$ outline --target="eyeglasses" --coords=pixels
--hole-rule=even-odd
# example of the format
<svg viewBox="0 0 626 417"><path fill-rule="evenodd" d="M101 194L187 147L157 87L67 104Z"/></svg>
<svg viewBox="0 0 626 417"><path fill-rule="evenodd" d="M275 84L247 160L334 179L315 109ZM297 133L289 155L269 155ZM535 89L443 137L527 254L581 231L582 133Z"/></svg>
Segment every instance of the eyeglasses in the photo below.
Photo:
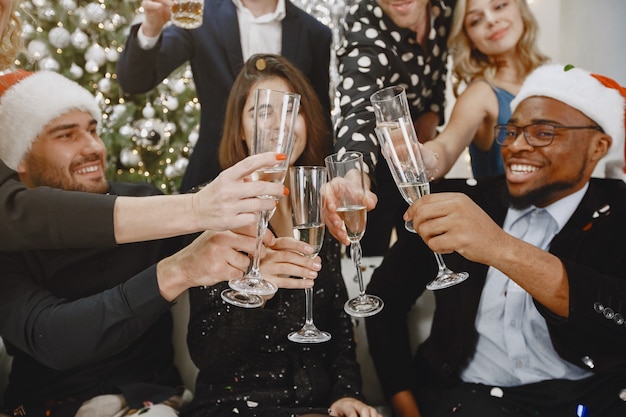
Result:
<svg viewBox="0 0 626 417"><path fill-rule="evenodd" d="M556 129L568 129L572 130L591 129L603 132L602 128L596 125L584 126L564 126L541 123L522 126L516 126L511 124L495 125L495 141L502 146L507 146L513 143L522 131L526 141L530 146L537 147L542 147L550 145L553 141L555 136Z"/></svg>

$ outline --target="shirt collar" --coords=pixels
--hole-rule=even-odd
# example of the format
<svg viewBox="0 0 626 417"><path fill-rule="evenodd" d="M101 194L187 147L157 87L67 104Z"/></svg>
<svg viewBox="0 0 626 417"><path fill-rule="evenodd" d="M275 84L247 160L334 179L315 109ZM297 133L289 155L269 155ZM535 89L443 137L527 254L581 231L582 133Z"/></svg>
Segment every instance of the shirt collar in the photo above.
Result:
<svg viewBox="0 0 626 417"><path fill-rule="evenodd" d="M274 11L258 17L253 19L259 22L263 22L280 21L284 19L286 15L286 9L285 0L278 0L276 7ZM249 12L249 9L243 4L242 0L232 0L233 3L239 11L245 10Z"/></svg>
<svg viewBox="0 0 626 417"><path fill-rule="evenodd" d="M588 181L581 189L553 203L545 208L557 223L558 227L557 233L562 229L573 214L582 200L588 188L589 184ZM532 206L528 208L520 210L512 208L508 209L505 225L503 227L506 231L515 221L523 216L530 211L538 207Z"/></svg>

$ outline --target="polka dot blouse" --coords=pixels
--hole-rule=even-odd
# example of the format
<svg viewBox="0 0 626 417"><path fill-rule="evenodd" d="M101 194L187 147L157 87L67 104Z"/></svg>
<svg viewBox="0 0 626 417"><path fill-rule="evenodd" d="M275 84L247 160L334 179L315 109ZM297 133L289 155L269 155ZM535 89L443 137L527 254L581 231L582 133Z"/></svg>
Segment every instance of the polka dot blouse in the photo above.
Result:
<svg viewBox="0 0 626 417"><path fill-rule="evenodd" d="M448 56L446 45L455 0L431 0L431 28L426 40L427 46L425 51L416 41L416 32L396 26L377 4L375 0L362 0L350 8L344 22L344 38L337 52L340 77L339 93L341 114L337 124L335 150L339 152L348 149L362 152L371 170L379 160L379 146L374 132L375 118L369 99L371 94L382 88L394 85L402 85L406 90L411 112L414 119L424 112L432 111L438 114L442 123L445 98L446 63Z"/></svg>

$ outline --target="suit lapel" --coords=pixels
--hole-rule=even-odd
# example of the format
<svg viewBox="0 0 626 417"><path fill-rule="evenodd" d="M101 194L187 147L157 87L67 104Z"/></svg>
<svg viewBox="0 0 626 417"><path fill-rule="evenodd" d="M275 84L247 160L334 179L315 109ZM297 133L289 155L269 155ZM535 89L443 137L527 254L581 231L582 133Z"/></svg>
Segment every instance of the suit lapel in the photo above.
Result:
<svg viewBox="0 0 626 417"><path fill-rule="evenodd" d="M298 56L300 39L301 33L299 29L300 21L297 6L293 5L290 0L285 0L286 14L282 24L282 36L281 55L288 59L291 62L299 66Z"/></svg>
<svg viewBox="0 0 626 417"><path fill-rule="evenodd" d="M213 18L217 32L217 36L219 36L222 44L226 52L231 70L234 75L238 74L243 66L243 53L242 53L238 19L235 6L231 0L218 0L215 14Z"/></svg>

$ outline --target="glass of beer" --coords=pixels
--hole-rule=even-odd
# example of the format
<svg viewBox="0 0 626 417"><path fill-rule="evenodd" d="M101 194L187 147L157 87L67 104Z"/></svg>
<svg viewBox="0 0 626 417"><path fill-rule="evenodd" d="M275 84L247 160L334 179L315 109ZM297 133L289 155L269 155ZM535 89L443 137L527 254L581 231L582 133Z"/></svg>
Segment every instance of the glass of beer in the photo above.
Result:
<svg viewBox="0 0 626 417"><path fill-rule="evenodd" d="M174 0L171 9L171 20L173 24L179 27L187 29L194 29L200 27L203 21L203 16L204 0Z"/></svg>

